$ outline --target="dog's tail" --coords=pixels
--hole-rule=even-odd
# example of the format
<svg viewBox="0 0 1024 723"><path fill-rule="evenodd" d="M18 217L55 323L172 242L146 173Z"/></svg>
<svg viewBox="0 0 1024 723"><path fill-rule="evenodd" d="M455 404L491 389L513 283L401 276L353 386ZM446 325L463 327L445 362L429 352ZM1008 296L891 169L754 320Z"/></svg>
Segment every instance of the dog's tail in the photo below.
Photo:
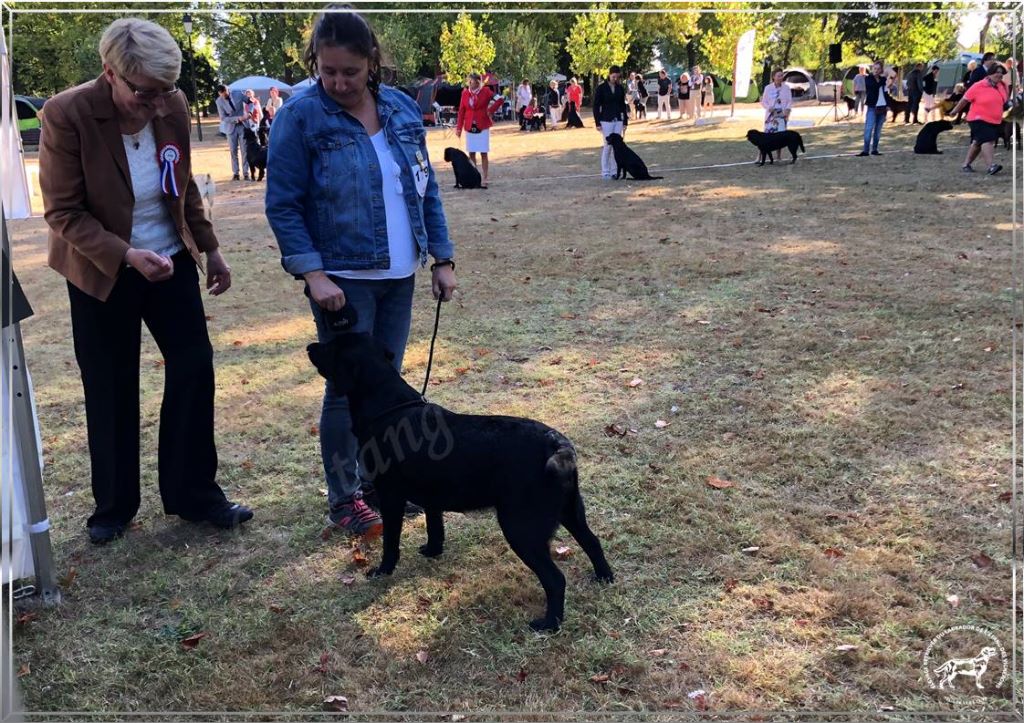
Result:
<svg viewBox="0 0 1024 723"><path fill-rule="evenodd" d="M802 137L799 137L799 144L800 150L806 154L806 151L803 144Z"/></svg>
<svg viewBox="0 0 1024 723"><path fill-rule="evenodd" d="M578 474L575 451L570 442L560 435L554 440L558 446L548 458L545 465L545 474L549 481L562 487L564 492L571 492L578 489Z"/></svg>

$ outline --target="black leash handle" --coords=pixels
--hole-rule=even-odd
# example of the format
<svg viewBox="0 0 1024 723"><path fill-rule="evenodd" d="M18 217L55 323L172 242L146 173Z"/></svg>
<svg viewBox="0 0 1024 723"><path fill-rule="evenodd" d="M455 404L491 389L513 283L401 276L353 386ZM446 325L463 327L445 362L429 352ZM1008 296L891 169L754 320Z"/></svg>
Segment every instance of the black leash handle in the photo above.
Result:
<svg viewBox="0 0 1024 723"><path fill-rule="evenodd" d="M428 361L424 383L421 393L421 397L425 396L426 391L429 381L435 344L438 333L441 308L443 301L444 291L442 290L438 297L433 330L428 357Z"/></svg>

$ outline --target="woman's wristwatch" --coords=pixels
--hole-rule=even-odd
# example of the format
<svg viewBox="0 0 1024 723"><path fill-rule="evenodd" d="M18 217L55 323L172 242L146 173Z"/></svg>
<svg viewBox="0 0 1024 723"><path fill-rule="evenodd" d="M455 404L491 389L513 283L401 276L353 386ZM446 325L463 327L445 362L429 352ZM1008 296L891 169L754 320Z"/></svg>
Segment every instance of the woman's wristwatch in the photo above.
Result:
<svg viewBox="0 0 1024 723"><path fill-rule="evenodd" d="M440 267L445 266L450 266L453 272L455 271L455 263L454 259L450 258L444 259L437 259L430 267L431 271L433 271Z"/></svg>

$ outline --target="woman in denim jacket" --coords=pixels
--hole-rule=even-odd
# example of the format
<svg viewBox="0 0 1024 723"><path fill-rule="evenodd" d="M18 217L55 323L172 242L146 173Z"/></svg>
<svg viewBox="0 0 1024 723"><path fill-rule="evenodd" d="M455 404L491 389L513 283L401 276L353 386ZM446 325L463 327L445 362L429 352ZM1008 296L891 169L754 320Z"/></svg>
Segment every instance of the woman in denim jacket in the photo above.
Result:
<svg viewBox="0 0 1024 723"><path fill-rule="evenodd" d="M312 75L319 75L318 83L296 94L274 117L274 142L269 145L266 214L281 251L283 269L304 282L321 343L334 336L324 315L350 305L357 311L358 323L352 330L372 334L394 353L394 365L400 369L410 327L415 270L433 256L432 287L434 297L449 301L455 288L453 251L433 169L427 155L421 110L408 95L379 83L381 51L376 37L366 21L347 6L329 6L317 19L304 57ZM325 536L335 529L358 535L379 533L381 519L364 501L375 502L371 488L357 476L357 441L352 432L347 397L337 395L330 380L326 385L319 432L328 491L329 515Z"/></svg>

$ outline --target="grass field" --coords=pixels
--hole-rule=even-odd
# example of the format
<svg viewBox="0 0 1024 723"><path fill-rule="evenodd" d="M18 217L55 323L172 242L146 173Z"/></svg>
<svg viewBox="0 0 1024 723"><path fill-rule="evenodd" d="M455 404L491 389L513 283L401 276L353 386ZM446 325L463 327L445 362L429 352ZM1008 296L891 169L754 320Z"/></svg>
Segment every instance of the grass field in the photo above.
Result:
<svg viewBox="0 0 1024 723"><path fill-rule="evenodd" d="M155 448L163 369L151 339L143 349L144 506L127 538L103 549L88 545L83 525L91 508L83 397L72 348L65 282L45 266L45 225L41 219L11 222L16 267L37 314L23 325L44 438L47 499L65 602L17 625L14 644L26 705L34 710L321 710L325 695L346 696L350 711L509 709L531 711L927 710L953 707L922 679L921 658L930 640L949 626L970 623L990 629L1011 649L1011 185L1009 152L998 151L1004 175L960 174L967 125L941 136L944 156L914 156L912 127L886 126L881 157L802 159L794 166L675 169L750 161L755 151L742 137L757 121L698 128L648 121L631 125L626 139L663 182L603 182L598 176L599 137L592 128L522 135L507 125L494 131L490 190L453 192L450 168L437 168L456 249L461 296L443 309L430 398L455 410L532 416L561 429L577 444L588 515L618 577L610 588L590 584L588 561L565 532L568 619L559 635L538 637L525 626L544 602L537 580L508 549L491 514L448 515L448 550L436 561L415 554L425 535L422 518L406 524L401 565L391 579L368 581L360 572L380 548L318 538L326 503L316 433L322 384L303 351L315 332L300 286L284 273L262 209L262 186L231 182L224 141L210 140L194 149L196 172L211 172L219 183L214 220L236 286L206 305L216 357L220 481L231 498L253 505L258 517L240 533L218 533L163 516L156 491ZM422 383L434 306L421 273L405 376L415 387ZM800 128L811 157L859 151L859 124ZM1010 683L974 701L992 710L1009 710ZM431 157L455 141L430 132ZM193 650L180 641L202 632Z"/></svg>

